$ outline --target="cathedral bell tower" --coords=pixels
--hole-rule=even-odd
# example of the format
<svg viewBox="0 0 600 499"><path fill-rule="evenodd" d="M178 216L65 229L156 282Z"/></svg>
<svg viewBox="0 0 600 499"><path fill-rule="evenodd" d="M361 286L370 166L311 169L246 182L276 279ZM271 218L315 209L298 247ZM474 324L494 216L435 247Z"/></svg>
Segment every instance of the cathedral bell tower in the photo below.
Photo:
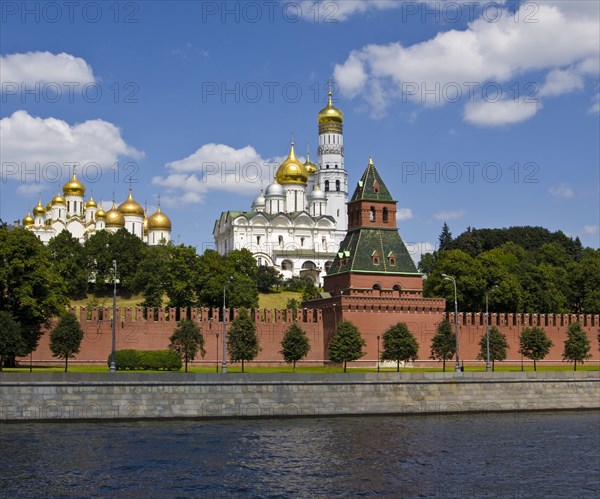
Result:
<svg viewBox="0 0 600 499"><path fill-rule="evenodd" d="M318 159L318 181L327 198L326 214L332 216L336 221L336 231L344 233L348 227L348 222L346 210L346 204L348 196L347 175L344 164L343 124L344 114L332 104L332 92L330 83L327 106L318 113L319 136Z"/></svg>

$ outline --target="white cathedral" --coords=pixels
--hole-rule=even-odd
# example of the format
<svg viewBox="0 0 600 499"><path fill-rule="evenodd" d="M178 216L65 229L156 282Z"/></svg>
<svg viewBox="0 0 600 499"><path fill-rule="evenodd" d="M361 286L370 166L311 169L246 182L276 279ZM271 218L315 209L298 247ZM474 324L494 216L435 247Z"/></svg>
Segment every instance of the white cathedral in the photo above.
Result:
<svg viewBox="0 0 600 499"><path fill-rule="evenodd" d="M307 276L320 286L347 232L347 216L346 205L348 198L347 172L344 166L343 123L343 112L332 105L332 94L330 90L327 106L318 113L319 142L317 165L312 164L308 153L304 164L297 159L293 141L288 156L278 168L273 182L252 203L251 211L241 212L230 211L223 212L215 224L213 234L217 250L222 256L233 250L245 248L252 252L258 264L272 266L281 272L286 279L292 276Z"/></svg>
<svg viewBox="0 0 600 499"><path fill-rule="evenodd" d="M24 228L31 231L45 244L64 230L68 232L82 244L94 233L101 230L115 232L123 228L140 238L148 245L167 244L171 238L171 221L161 210L159 202L157 210L153 215L147 218L144 208L134 200L131 188L127 199L117 207L113 201L111 209L106 212L96 202L92 197L84 203L85 186L78 180L74 171L72 177L63 187L63 195L58 194L44 207L40 198L37 205L33 209L33 217L30 211L22 222Z"/></svg>

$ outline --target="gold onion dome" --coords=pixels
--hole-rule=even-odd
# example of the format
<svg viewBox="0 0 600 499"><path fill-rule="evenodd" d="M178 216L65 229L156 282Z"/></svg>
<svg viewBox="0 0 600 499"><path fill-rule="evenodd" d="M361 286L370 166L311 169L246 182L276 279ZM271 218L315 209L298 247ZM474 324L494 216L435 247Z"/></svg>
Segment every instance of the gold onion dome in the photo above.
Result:
<svg viewBox="0 0 600 499"><path fill-rule="evenodd" d="M106 214L106 227L117 227L121 228L125 226L125 222L124 215L116 208L113 200L112 208Z"/></svg>
<svg viewBox="0 0 600 499"><path fill-rule="evenodd" d="M129 193L127 200L119 205L118 210L124 215L139 216L143 217L145 215L143 207L133 199L132 192L130 188Z"/></svg>
<svg viewBox="0 0 600 499"><path fill-rule="evenodd" d="M28 212L28 214L23 220L23 226L28 227L26 226L31 226L33 225L35 221L30 212Z"/></svg>
<svg viewBox="0 0 600 499"><path fill-rule="evenodd" d="M52 205L58 205L56 204L65 205L66 203L64 197L59 193L51 200Z"/></svg>
<svg viewBox="0 0 600 499"><path fill-rule="evenodd" d="M344 116L342 111L335 107L332 102L332 94L331 89L328 94L328 103L326 107L321 110L318 114L318 124L331 123L343 123Z"/></svg>
<svg viewBox="0 0 600 499"><path fill-rule="evenodd" d="M52 201L50 201L46 206L46 212L47 212L51 211L52 207Z"/></svg>
<svg viewBox="0 0 600 499"><path fill-rule="evenodd" d="M85 193L85 187L76 177L75 172L73 172L72 179L63 186L63 193L65 196L70 195L83 197Z"/></svg>
<svg viewBox="0 0 600 499"><path fill-rule="evenodd" d="M276 176L276 181L280 184L302 184L306 185L308 178L307 168L296 158L294 147L294 143L292 142L288 156L278 168Z"/></svg>
<svg viewBox="0 0 600 499"><path fill-rule="evenodd" d="M46 214L46 210L42 204L40 200L42 199L38 200L38 205L34 207L33 212L34 216L43 216Z"/></svg>
<svg viewBox="0 0 600 499"><path fill-rule="evenodd" d="M86 209L93 208L97 208L97 204L93 198L93 196L91 196L89 200L84 205Z"/></svg>
<svg viewBox="0 0 600 499"><path fill-rule="evenodd" d="M314 175L317 171L317 166L313 164L310 160L310 153L307 153L307 158L304 164L305 169L306 168L308 175Z"/></svg>
<svg viewBox="0 0 600 499"><path fill-rule="evenodd" d="M106 213L103 209L101 205L100 208L96 211L95 216L95 218L96 220L101 219L105 219L106 217Z"/></svg>
<svg viewBox="0 0 600 499"><path fill-rule="evenodd" d="M162 213L159 205L157 209L157 212L152 215L148 218L148 230L166 230L170 231L172 226L169 217Z"/></svg>

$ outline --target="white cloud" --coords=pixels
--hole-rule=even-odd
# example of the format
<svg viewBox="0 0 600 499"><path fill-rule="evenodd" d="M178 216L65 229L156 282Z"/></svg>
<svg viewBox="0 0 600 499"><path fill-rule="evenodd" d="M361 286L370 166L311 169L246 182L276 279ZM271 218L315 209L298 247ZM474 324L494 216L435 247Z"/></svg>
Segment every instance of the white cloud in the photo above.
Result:
<svg viewBox="0 0 600 499"><path fill-rule="evenodd" d="M396 9L400 7L404 0L320 0L316 3L315 0L303 0L299 5L304 19L309 21L326 22L342 22L347 20L352 16L358 14L366 14L373 11Z"/></svg>
<svg viewBox="0 0 600 499"><path fill-rule="evenodd" d="M583 89L584 85L584 80L582 75L573 68L563 70L559 69L554 69L547 74L545 82L540 89L539 94L541 96L555 96L574 91L579 91Z"/></svg>
<svg viewBox="0 0 600 499"><path fill-rule="evenodd" d="M567 183L562 183L557 185L550 188L549 191L550 194L556 197L562 198L569 199L573 197L574 193L573 189Z"/></svg>
<svg viewBox="0 0 600 499"><path fill-rule="evenodd" d="M413 213L411 209L409 208L398 208L396 214L396 219L399 223L399 221L408 220L413 218Z"/></svg>
<svg viewBox="0 0 600 499"><path fill-rule="evenodd" d="M5 178L21 181L34 180L35 174L44 176L44 172L54 175L58 172L67 175L70 170L66 163L78 163L85 166L95 162L100 168L111 166L121 157L137 159L142 158L144 154L126 143L122 137L120 129L113 124L99 119L71 125L61 119L33 117L25 111L20 110L7 117L0 120L0 153ZM57 163L58 167L49 167L49 163Z"/></svg>
<svg viewBox="0 0 600 499"><path fill-rule="evenodd" d="M430 242L404 242L407 250L416 266L418 266L418 264L424 254L433 252L437 249L434 244Z"/></svg>
<svg viewBox="0 0 600 499"><path fill-rule="evenodd" d="M438 220L445 221L460 218L464 216L467 212L463 209L457 209L459 210L447 211L441 211L434 214L434 218Z"/></svg>
<svg viewBox="0 0 600 499"><path fill-rule="evenodd" d="M524 121L533 117L541 106L538 102L527 102L523 99L518 101L510 100L501 100L496 102L482 101L467 103L464 110L464 121L474 124L486 126L498 126L518 123Z"/></svg>
<svg viewBox="0 0 600 499"><path fill-rule="evenodd" d="M588 113L592 114L596 113L600 113L600 93L597 93L593 99L593 103L588 110Z"/></svg>
<svg viewBox="0 0 600 499"><path fill-rule="evenodd" d="M584 230L585 234L593 235L598 233L599 231L599 226L597 225L586 225L585 227L584 225Z"/></svg>
<svg viewBox="0 0 600 499"><path fill-rule="evenodd" d="M576 68L577 74L548 74L546 96L576 89L579 84L576 77L596 71L600 48L597 42L600 31L598 15L582 15L591 9L584 3L580 4L581 9L563 4L525 2L520 7L518 21L505 9L497 23L481 17L469 23L467 29L440 32L433 38L408 46L397 42L384 45L369 45L351 52L345 62L336 65L334 73L342 94L350 98L360 95L376 112L383 113L391 98L427 105L442 105L447 102L476 101L482 97L482 89L486 83L504 84L504 93L509 93L510 79L529 72L550 71L571 67ZM372 98L373 82L378 82L388 99ZM525 88L519 97L530 95Z"/></svg>
<svg viewBox="0 0 600 499"><path fill-rule="evenodd" d="M165 177L158 176L153 178L152 183L168 188L166 204L173 202L198 203L202 202L207 192L212 191L221 191L245 194L258 193L261 183L270 183L274 173L280 162L277 158L270 160L263 159L251 145L239 149L223 144L210 143L204 145L188 157L168 163L166 167L169 172Z"/></svg>
<svg viewBox="0 0 600 499"><path fill-rule="evenodd" d="M47 52L32 52L11 54L4 56L0 56L0 83L23 83L29 85L39 82L52 82L60 84L67 83L75 83L84 84L96 82L91 68L84 59L65 53L54 54Z"/></svg>

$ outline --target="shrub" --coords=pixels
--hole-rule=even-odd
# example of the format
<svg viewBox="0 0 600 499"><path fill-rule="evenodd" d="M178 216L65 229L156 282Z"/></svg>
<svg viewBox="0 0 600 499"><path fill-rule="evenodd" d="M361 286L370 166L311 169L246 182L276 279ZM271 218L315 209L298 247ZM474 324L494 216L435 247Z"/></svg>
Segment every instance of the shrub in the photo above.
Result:
<svg viewBox="0 0 600 499"><path fill-rule="evenodd" d="M148 351L142 350L121 350L116 352L116 366L117 370L180 370L182 366L182 361L175 351L167 350L152 350ZM111 359L111 354L108 357L108 364L110 367Z"/></svg>

